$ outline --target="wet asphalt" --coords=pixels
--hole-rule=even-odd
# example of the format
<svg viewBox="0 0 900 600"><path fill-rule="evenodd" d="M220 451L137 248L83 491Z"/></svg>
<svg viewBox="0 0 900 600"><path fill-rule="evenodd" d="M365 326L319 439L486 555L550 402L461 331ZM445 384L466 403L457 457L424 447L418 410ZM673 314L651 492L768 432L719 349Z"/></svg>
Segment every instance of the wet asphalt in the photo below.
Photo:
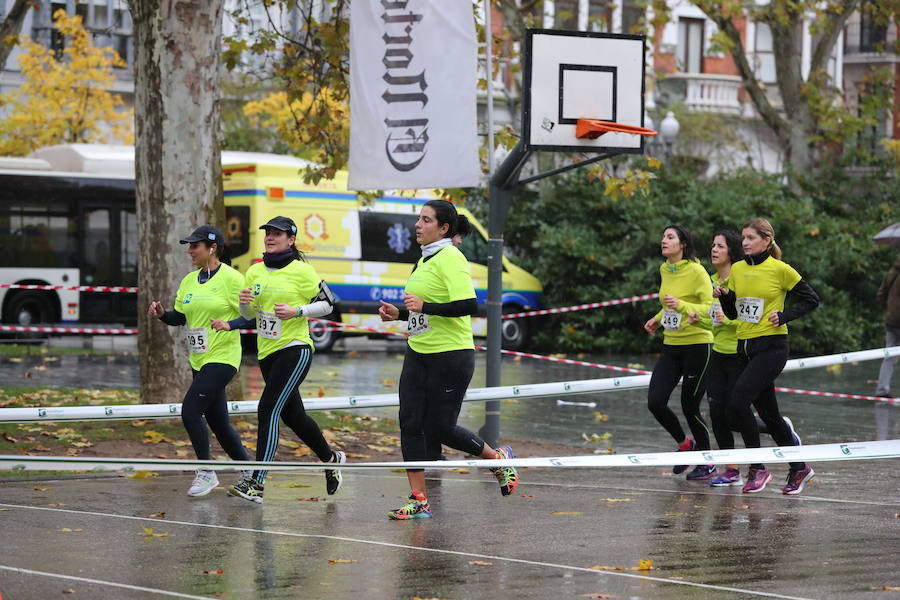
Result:
<svg viewBox="0 0 900 600"><path fill-rule="evenodd" d="M187 597L222 598L618 598L622 599L683 598L900 598L900 465L895 459L814 464L818 475L798 498L781 495L786 466L772 465L775 480L760 494L744 495L736 488L714 489L652 467L621 469L528 469L516 494L503 499L489 473L429 473L429 494L435 517L411 522L389 521L385 512L401 503L406 487L403 474L348 471L340 493L327 497L322 474L270 474L262 506L225 495L230 475L221 476L222 485L204 499L186 497L191 473L150 478L104 477L0 482L0 598L7 600L65 597L97 599ZM648 414L640 391L566 398L597 405L558 405L555 398L503 403L502 432L509 437L571 444L573 454L613 449L631 452L669 450L670 442ZM807 443L900 438L900 406L784 395L781 404ZM353 357L341 353L317 356L309 383L345 393L400 373L395 347L358 346ZM822 370L783 375L780 385L866 394L879 364L865 362L836 372ZM505 361L503 378L529 382L598 377L596 369L541 363ZM133 371L125 360L74 364L79 377L108 379L112 370ZM0 364L5 385L14 385L27 363ZM463 410L462 423L477 429L484 409L472 403ZM610 441L584 443L581 434L611 433ZM54 385L69 385L63 372L49 369ZM603 362L636 361L634 357L588 357ZM637 570L642 561L652 561L652 570ZM482 364L472 385L483 382ZM609 415L609 421L597 421L597 413Z"/></svg>

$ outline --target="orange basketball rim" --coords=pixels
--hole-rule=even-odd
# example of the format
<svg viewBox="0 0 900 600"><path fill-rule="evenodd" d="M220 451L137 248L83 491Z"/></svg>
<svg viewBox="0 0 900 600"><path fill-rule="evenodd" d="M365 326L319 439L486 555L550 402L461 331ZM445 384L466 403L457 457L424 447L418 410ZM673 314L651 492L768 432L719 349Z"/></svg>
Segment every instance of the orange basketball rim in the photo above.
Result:
<svg viewBox="0 0 900 600"><path fill-rule="evenodd" d="M608 132L626 133L631 134L649 136L657 136L657 131L647 128L608 121L597 120L593 119L577 119L575 135L580 139L585 138L590 139L594 139Z"/></svg>

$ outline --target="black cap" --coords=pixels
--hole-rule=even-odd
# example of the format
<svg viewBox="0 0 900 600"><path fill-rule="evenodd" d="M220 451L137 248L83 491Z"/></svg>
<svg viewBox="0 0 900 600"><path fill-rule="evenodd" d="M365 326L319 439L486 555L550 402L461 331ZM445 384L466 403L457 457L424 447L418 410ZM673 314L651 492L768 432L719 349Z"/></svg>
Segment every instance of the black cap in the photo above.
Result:
<svg viewBox="0 0 900 600"><path fill-rule="evenodd" d="M220 246L225 245L224 237L220 230L211 225L202 225L196 229L188 236L180 240L180 244L187 244L202 241L206 241L210 243L216 243Z"/></svg>
<svg viewBox="0 0 900 600"><path fill-rule="evenodd" d="M297 229L295 222L290 218L282 216L276 216L263 225L258 228L261 229L265 229L270 227L278 229L286 232L290 235L296 235Z"/></svg>

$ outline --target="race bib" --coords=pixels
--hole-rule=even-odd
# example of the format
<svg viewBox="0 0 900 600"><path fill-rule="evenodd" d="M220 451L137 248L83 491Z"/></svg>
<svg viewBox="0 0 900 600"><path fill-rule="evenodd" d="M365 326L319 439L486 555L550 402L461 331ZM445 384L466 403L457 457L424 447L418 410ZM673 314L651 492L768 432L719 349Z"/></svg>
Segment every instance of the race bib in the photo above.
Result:
<svg viewBox="0 0 900 600"><path fill-rule="evenodd" d="M282 334L282 326L283 322L273 312L263 311L261 310L257 312L257 335L269 339L280 339Z"/></svg>
<svg viewBox="0 0 900 600"><path fill-rule="evenodd" d="M189 347L191 353L204 353L208 352L208 347L209 339L207 327L195 327L187 329L187 339Z"/></svg>
<svg viewBox="0 0 900 600"><path fill-rule="evenodd" d="M428 320L428 315L421 313L410 311L408 322L408 336L413 337L417 336L432 330Z"/></svg>
<svg viewBox="0 0 900 600"><path fill-rule="evenodd" d="M717 302L713 302L710 307L709 314L711 320L712 326L720 326L724 323L717 318L717 314L721 309L721 305Z"/></svg>
<svg viewBox="0 0 900 600"><path fill-rule="evenodd" d="M681 329L682 314L676 311L669 309L665 309L663 312L661 323L665 330L673 331Z"/></svg>
<svg viewBox="0 0 900 600"><path fill-rule="evenodd" d="M754 323L758 323L762 320L764 307L764 301L762 298L742 297L737 300L736 306L738 314L738 319L745 322Z"/></svg>

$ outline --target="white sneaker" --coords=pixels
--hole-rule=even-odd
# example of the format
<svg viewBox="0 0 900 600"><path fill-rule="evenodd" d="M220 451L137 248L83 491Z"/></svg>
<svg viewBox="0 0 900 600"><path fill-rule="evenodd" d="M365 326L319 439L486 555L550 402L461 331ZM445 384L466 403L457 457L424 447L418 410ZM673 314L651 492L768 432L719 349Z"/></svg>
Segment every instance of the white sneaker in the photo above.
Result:
<svg viewBox="0 0 900 600"><path fill-rule="evenodd" d="M216 473L212 470L208 470L198 469L194 479L187 493L190 497L201 497L210 493L219 483Z"/></svg>

